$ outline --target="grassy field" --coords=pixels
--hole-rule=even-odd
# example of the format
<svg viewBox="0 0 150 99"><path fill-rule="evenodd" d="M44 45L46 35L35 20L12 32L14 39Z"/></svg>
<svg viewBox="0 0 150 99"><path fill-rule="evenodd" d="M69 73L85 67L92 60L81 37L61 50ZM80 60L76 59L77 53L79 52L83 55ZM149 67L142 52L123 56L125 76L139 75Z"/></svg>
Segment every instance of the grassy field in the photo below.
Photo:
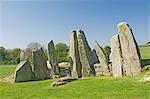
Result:
<svg viewBox="0 0 150 99"><path fill-rule="evenodd" d="M139 47L140 49L141 55L143 59L150 59L150 46L144 46L146 47L142 46L144 47Z"/></svg>
<svg viewBox="0 0 150 99"><path fill-rule="evenodd" d="M139 81L145 74L150 75L150 71L148 69L147 71L143 71L142 74L136 77L112 78L114 77L93 77L83 78L65 85L57 87L51 87L51 83L54 81L51 79L40 81L25 82L19 83L12 83L4 82L0 81L0 99L150 99L150 82L139 82ZM12 74L14 72L16 65L0 65L0 79L4 76ZM150 46L149 48L145 47L147 48L140 48L142 58L146 59L150 59L149 50Z"/></svg>

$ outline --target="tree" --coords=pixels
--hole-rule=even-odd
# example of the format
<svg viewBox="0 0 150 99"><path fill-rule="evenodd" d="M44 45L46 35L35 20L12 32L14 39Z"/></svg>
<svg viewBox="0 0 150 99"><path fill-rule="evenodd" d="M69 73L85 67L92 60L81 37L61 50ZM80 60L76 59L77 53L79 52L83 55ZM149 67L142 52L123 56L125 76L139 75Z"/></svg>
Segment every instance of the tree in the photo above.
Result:
<svg viewBox="0 0 150 99"><path fill-rule="evenodd" d="M11 50L10 53L11 63L14 64L18 64L20 61L20 55L21 49L17 48L15 48Z"/></svg>
<svg viewBox="0 0 150 99"><path fill-rule="evenodd" d="M66 44L62 43L59 43L55 45L55 48L58 59L59 62L68 61L69 61L69 55L68 57L69 52L69 48Z"/></svg>
<svg viewBox="0 0 150 99"><path fill-rule="evenodd" d="M32 42L28 44L27 47L28 48L32 49L30 50L40 49L42 47L44 49L46 48L39 43L37 42Z"/></svg>
<svg viewBox="0 0 150 99"><path fill-rule="evenodd" d="M6 52L5 48L1 46L0 49L0 60L3 61L4 61L6 56Z"/></svg>
<svg viewBox="0 0 150 99"><path fill-rule="evenodd" d="M111 51L111 47L107 45L104 47L104 52L108 61L111 60L109 58Z"/></svg>

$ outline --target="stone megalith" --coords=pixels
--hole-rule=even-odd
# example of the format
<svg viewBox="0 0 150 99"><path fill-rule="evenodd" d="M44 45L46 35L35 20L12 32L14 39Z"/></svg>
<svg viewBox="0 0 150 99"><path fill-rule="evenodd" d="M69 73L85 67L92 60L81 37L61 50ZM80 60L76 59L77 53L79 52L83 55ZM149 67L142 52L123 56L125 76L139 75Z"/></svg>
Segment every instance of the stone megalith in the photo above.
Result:
<svg viewBox="0 0 150 99"><path fill-rule="evenodd" d="M122 55L123 59L124 73L125 74L127 75L125 76L134 76L140 74L141 70L140 55L139 49L133 34L131 29L129 25L125 22L122 22L118 24L118 31L121 47Z"/></svg>
<svg viewBox="0 0 150 99"><path fill-rule="evenodd" d="M108 67L108 62L105 54L103 50L100 46L96 40L95 45L95 47L96 53L100 62L101 67L102 71L102 75L110 75L110 73Z"/></svg>
<svg viewBox="0 0 150 99"><path fill-rule="evenodd" d="M112 63L112 75L115 77L122 77L122 69L123 68L122 64L123 66L122 61L121 49L120 46L121 46L119 41L119 37L120 36L116 35L112 37L111 40L111 49L110 60Z"/></svg>
<svg viewBox="0 0 150 99"><path fill-rule="evenodd" d="M27 57L24 50L22 50L20 54L20 61L26 61L27 59Z"/></svg>
<svg viewBox="0 0 150 99"><path fill-rule="evenodd" d="M83 31L79 30L78 30L77 34L78 42L78 48L79 52L80 60L82 67L82 76L85 77L92 75L94 76L95 74L94 66L92 56L91 58L92 54L92 53L87 41Z"/></svg>
<svg viewBox="0 0 150 99"><path fill-rule="evenodd" d="M51 40L48 44L48 58L50 65L51 63L52 70L52 74L55 75L60 75L59 70L57 57L54 46L53 40Z"/></svg>
<svg viewBox="0 0 150 99"><path fill-rule="evenodd" d="M29 60L28 59L24 61L21 61L16 68L14 78L15 82L20 82L34 80L34 74L33 74L31 66Z"/></svg>
<svg viewBox="0 0 150 99"><path fill-rule="evenodd" d="M44 52L42 48L38 49L32 51L32 55L33 59L31 60L33 60L34 70L35 78L38 80L40 80L48 78L49 74L48 71L46 58Z"/></svg>
<svg viewBox="0 0 150 99"><path fill-rule="evenodd" d="M82 73L81 72L82 68L79 55L78 46L77 34L76 31L72 31L71 33L70 40L70 45L69 54L72 61L72 65L71 74L72 77L78 78L82 77Z"/></svg>

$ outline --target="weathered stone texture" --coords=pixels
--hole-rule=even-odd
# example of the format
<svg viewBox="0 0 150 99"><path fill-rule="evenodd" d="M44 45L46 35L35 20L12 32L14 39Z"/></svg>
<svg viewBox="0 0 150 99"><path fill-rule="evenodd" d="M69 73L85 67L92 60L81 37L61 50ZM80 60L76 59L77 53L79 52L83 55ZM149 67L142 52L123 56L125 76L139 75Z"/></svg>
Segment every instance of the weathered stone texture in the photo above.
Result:
<svg viewBox="0 0 150 99"><path fill-rule="evenodd" d="M29 60L25 60L27 61L21 61L16 68L14 78L15 82L20 82L34 80L34 76L32 70Z"/></svg>
<svg viewBox="0 0 150 99"><path fill-rule="evenodd" d="M78 30L77 34L78 42L79 47L78 47L80 59L80 61L82 65L82 76L85 77L92 75L95 75L95 73L93 61L91 55L92 57L92 53L90 48L86 39L83 31L79 30Z"/></svg>
<svg viewBox="0 0 150 99"><path fill-rule="evenodd" d="M71 58L72 62L72 72L71 73L72 77L77 77L75 78L82 77L81 68L82 70L82 68L79 55L78 47L78 43L76 31L72 31L70 38L70 45L69 54Z"/></svg>
<svg viewBox="0 0 150 99"><path fill-rule="evenodd" d="M123 62L122 64L121 50L120 46L121 46L119 41L119 37L120 36L116 35L112 37L111 40L111 52L110 59L112 63L112 73L114 77L122 77L122 68Z"/></svg>
<svg viewBox="0 0 150 99"><path fill-rule="evenodd" d="M127 23L125 22L120 22L122 23L118 24L118 30L119 36L121 47L122 55L123 59L124 73L127 76L134 76L140 74L141 70L140 56L139 49L136 42L133 34L131 29Z"/></svg>
<svg viewBox="0 0 150 99"><path fill-rule="evenodd" d="M53 41L51 40L48 45L48 58L50 65L51 63L52 69L52 74L55 75L59 75L59 70L57 56L55 50Z"/></svg>
<svg viewBox="0 0 150 99"><path fill-rule="evenodd" d="M99 61L98 57L96 53L96 50L94 49L93 48L92 53L93 64L95 64L99 63Z"/></svg>
<svg viewBox="0 0 150 99"><path fill-rule="evenodd" d="M20 61L26 61L27 59L27 57L24 50L22 50L20 54Z"/></svg>
<svg viewBox="0 0 150 99"><path fill-rule="evenodd" d="M35 78L38 80L40 80L48 78L49 75L47 67L47 63L46 58L44 52L42 48L35 50L32 52L33 62L34 68Z"/></svg>
<svg viewBox="0 0 150 99"><path fill-rule="evenodd" d="M108 67L108 62L105 54L103 50L98 43L99 42L95 42L95 48L99 61L100 61L100 65L102 69L102 74L105 75L110 75L110 73Z"/></svg>

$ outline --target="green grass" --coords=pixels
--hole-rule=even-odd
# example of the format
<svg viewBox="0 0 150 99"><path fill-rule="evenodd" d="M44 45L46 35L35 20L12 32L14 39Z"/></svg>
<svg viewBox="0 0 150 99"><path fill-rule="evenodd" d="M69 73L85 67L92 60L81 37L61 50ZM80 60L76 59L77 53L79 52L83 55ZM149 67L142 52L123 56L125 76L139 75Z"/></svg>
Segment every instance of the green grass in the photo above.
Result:
<svg viewBox="0 0 150 99"><path fill-rule="evenodd" d="M148 99L149 96L150 98L150 83L148 82L143 83L137 81L141 78L139 77L129 77L121 78L103 77L88 77L90 78L86 78L75 81L62 86L56 87L51 87L52 80L38 81L28 82L16 83L10 84L12 83L6 83L0 82L0 99L102 99L100 98L107 99Z"/></svg>
<svg viewBox="0 0 150 99"><path fill-rule="evenodd" d="M15 70L16 65L0 65L0 78L4 76L6 76L12 74Z"/></svg>
<svg viewBox="0 0 150 99"><path fill-rule="evenodd" d="M139 82L140 79L146 74L146 75L150 75L150 71L148 70L143 70L142 74L136 77L125 77L121 78L105 77L93 77L83 78L65 85L57 87L52 87L51 84L53 81L52 79L40 81L25 82L19 83L12 83L4 82L0 81L0 99L149 99L150 97L150 82ZM0 65L0 78L1 78L6 75L10 75L10 74L14 73L16 65ZM146 64L150 57L150 47L140 47L141 55L145 62Z"/></svg>
<svg viewBox="0 0 150 99"><path fill-rule="evenodd" d="M141 47L139 47L142 58L143 59L150 59L150 46L144 46L146 47L143 46Z"/></svg>
<svg viewBox="0 0 150 99"><path fill-rule="evenodd" d="M80 79L76 81L72 82L62 86L56 87L52 87L51 84L53 81L52 79L40 81L24 82L20 83L16 83L0 82L0 99L102 99L100 98L107 99L148 99L149 96L150 98L150 82L139 82L139 81L142 77L143 76L139 76L137 77L126 77L122 78L104 77L91 77ZM1 77L4 75L13 73L15 69L15 65L3 65L5 66L0 66L0 73ZM148 74L150 73L149 71L145 71L144 74Z"/></svg>

